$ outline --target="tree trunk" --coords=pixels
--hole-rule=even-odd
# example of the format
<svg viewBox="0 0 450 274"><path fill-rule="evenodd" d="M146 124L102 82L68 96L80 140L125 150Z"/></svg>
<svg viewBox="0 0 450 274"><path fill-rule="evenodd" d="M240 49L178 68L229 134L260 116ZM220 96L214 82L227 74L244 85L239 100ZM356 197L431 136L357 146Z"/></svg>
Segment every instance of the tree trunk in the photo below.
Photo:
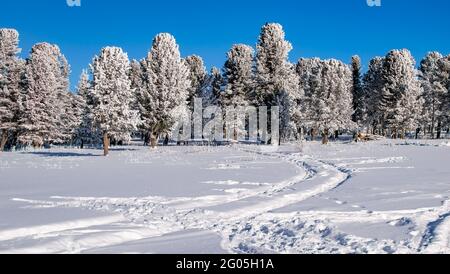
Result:
<svg viewBox="0 0 450 274"><path fill-rule="evenodd" d="M107 133L104 133L103 139L104 155L104 156L108 156L109 154L109 148L110 142L109 137Z"/></svg>
<svg viewBox="0 0 450 274"><path fill-rule="evenodd" d="M324 145L328 144L329 140L329 130L325 130L323 134L322 135L323 139L322 137L322 144Z"/></svg>
<svg viewBox="0 0 450 274"><path fill-rule="evenodd" d="M81 142L80 149L84 149L84 140L81 140Z"/></svg>
<svg viewBox="0 0 450 274"><path fill-rule="evenodd" d="M150 132L146 132L143 136L144 136L144 146L148 146L150 143Z"/></svg>
<svg viewBox="0 0 450 274"><path fill-rule="evenodd" d="M434 133L435 129L434 126L435 128L435 117L434 112L434 108L433 106L433 111L431 125L431 130L430 128L431 134L431 138L434 139L435 137Z"/></svg>
<svg viewBox="0 0 450 274"><path fill-rule="evenodd" d="M439 120L437 128L437 132L436 139L441 139L442 126L442 122L440 121Z"/></svg>
<svg viewBox="0 0 450 274"><path fill-rule="evenodd" d="M5 131L3 131L1 136L0 145L0 152L3 152L8 139L8 133Z"/></svg>
<svg viewBox="0 0 450 274"><path fill-rule="evenodd" d="M315 139L315 132L316 134L315 129L311 129L311 141L314 141Z"/></svg>
<svg viewBox="0 0 450 274"><path fill-rule="evenodd" d="M157 145L157 138L156 134L152 132L150 136L150 144L151 148L155 148Z"/></svg>

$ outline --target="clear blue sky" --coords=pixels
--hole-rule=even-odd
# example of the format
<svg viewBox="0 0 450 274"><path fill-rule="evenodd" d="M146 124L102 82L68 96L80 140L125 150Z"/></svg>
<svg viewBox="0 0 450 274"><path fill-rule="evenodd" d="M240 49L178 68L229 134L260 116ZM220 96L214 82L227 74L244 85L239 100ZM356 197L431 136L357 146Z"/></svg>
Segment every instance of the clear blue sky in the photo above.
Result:
<svg viewBox="0 0 450 274"><path fill-rule="evenodd" d="M295 46L290 57L293 62L302 57L336 58L348 62L353 54L359 54L362 58L365 66L373 56L383 55L389 50L395 48L409 48L418 62L428 51L437 50L445 54L450 54L450 0L382 0L382 7L369 8L364 0L229 0L225 1L209 0L165 0L81 0L82 6L70 8L66 4L66 0L1 0L0 27L16 28L21 34L22 55L26 57L32 45L43 41L58 44L72 66L71 85L75 85L82 69L87 67L93 56L98 53L103 46L122 46L130 57L139 59L145 56L155 35L161 32L171 32L177 39L183 56L197 54L203 57L208 68L212 66L222 66L226 52L234 43L244 43L255 46L261 25L267 22L279 22L284 26L288 39Z"/></svg>

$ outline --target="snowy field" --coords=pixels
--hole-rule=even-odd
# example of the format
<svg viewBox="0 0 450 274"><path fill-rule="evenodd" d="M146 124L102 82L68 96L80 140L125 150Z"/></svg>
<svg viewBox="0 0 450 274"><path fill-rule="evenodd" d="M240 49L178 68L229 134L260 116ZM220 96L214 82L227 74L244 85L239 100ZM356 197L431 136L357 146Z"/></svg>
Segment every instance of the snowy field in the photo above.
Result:
<svg viewBox="0 0 450 274"><path fill-rule="evenodd" d="M95 150L55 149L23 152L6 153L0 154L0 253L450 253L450 141L390 141L384 140L371 143L335 143L325 146L314 142L301 145L285 145L275 152L263 147L241 145L226 147L161 147L155 150L137 146L113 149L109 157L101 157L103 151Z"/></svg>

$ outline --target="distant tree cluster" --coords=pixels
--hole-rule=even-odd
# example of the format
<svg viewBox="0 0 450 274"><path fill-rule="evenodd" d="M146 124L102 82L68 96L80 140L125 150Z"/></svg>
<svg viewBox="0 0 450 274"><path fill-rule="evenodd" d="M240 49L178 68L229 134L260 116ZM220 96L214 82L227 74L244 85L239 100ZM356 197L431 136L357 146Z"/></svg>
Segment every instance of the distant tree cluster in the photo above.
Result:
<svg viewBox="0 0 450 274"><path fill-rule="evenodd" d="M302 139L308 136L312 140L320 136L325 144L329 138L345 132L357 133L364 132L395 138L404 138L408 136L442 138L442 132L450 130L450 56L444 56L437 52L431 52L423 59L417 69L414 58L408 50L392 50L384 57L376 57L370 61L367 71L363 74L361 61L358 56L353 56L350 66L338 60L300 59L296 65L288 61L292 45L286 40L282 25L271 23L263 26L255 49L250 46L241 44L234 45L226 55L227 59L222 69L214 68L208 73L201 57L195 55L183 58L174 37L166 33L159 34L154 39L150 50L144 59L131 61L121 48L105 47L92 61L89 69L82 72L76 92L70 92L69 81L70 66L58 46L45 43L34 44L26 61L19 58L19 33L12 29L0 29L0 150L30 146L39 147L57 144L76 145L82 147L86 145L103 145L106 156L111 144L128 143L133 134L139 133L148 145L155 147L161 138L168 139L176 120L193 110L196 98L203 98L203 107L216 105L222 108L255 106L280 107L280 140L285 141Z"/></svg>

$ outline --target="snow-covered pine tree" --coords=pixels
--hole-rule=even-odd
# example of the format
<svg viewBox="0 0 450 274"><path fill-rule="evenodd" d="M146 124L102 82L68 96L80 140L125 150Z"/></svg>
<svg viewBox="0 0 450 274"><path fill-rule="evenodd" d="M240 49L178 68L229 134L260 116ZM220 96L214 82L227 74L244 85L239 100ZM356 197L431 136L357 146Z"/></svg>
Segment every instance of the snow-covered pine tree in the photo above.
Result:
<svg viewBox="0 0 450 274"><path fill-rule="evenodd" d="M225 81L223 77L222 72L216 67L212 67L210 74L207 77L204 94L205 106L217 106L223 109L222 97L224 86Z"/></svg>
<svg viewBox="0 0 450 274"><path fill-rule="evenodd" d="M145 89L144 68L144 64L145 60L143 60L139 61L135 59L131 61L130 66L129 77L131 81L131 88L133 91L133 98L132 109L138 111L139 111L139 99L140 93L142 89Z"/></svg>
<svg viewBox="0 0 450 274"><path fill-rule="evenodd" d="M236 142L242 133L238 131L246 126L242 124L241 116L244 117L245 113L236 113L239 111L245 111L246 107L249 106L249 97L253 89L253 68L254 52L253 48L247 45L239 44L233 46L227 54L227 59L224 66L224 90L221 96L221 101L224 109L223 112L226 117L227 129L233 129L233 138Z"/></svg>
<svg viewBox="0 0 450 274"><path fill-rule="evenodd" d="M79 103L73 95L69 90L69 81L70 67L64 55L60 54L59 59L60 67L59 86L56 92L58 108L59 109L57 118L57 130L54 138L53 143L60 144L68 143L72 142L75 134L75 129L79 122L79 118L77 106Z"/></svg>
<svg viewBox="0 0 450 274"><path fill-rule="evenodd" d="M131 87L133 91L133 96L132 109L138 112L140 118L142 116L141 113L140 103L142 94L142 92L146 90L146 86L147 84L146 80L145 63L145 59L140 60L140 61L133 59L130 66L129 76L131 81ZM143 139L145 144L149 143L146 135L146 131L142 124L138 124L138 130L140 131L141 139Z"/></svg>
<svg viewBox="0 0 450 274"><path fill-rule="evenodd" d="M262 27L260 36L257 44L255 86L255 97L254 99L257 105L261 105L272 106L277 101L276 97L282 93L285 89L286 79L290 72L288 58L289 53L292 49L292 44L285 40L285 34L281 24L269 23Z"/></svg>
<svg viewBox="0 0 450 274"><path fill-rule="evenodd" d="M352 63L351 61L352 66L353 84L352 90L353 98L353 106L354 112L352 118L353 121L358 124L361 125L365 111L364 107L364 95L361 80L361 61L360 56L356 55L352 57Z"/></svg>
<svg viewBox="0 0 450 274"><path fill-rule="evenodd" d="M443 56L437 52L429 52L421 62L420 67L422 87L424 91L423 95L424 103L423 112L424 110L423 116L424 122L429 126L429 130L432 138L435 138L435 130L438 129L438 137L439 139L443 121L448 114L446 112L446 98L448 91L446 85L446 79L448 79L448 73L445 68L445 61Z"/></svg>
<svg viewBox="0 0 450 274"><path fill-rule="evenodd" d="M325 106L330 111L328 116L324 111L325 116L321 123L320 129L322 133L324 145L328 143L328 137L331 132L337 132L341 130L353 130L356 126L352 121L353 107L352 88L353 84L352 77L352 72L349 66L335 59L332 59L325 62L324 80L323 80L325 93L323 95L326 96L319 99L320 105Z"/></svg>
<svg viewBox="0 0 450 274"><path fill-rule="evenodd" d="M316 97L319 93L321 87L323 63L319 58L308 59L302 58L297 63L296 71L299 76L300 82L299 80L300 89L305 93L297 109L296 118L293 120L297 122L297 128L305 128L310 134L312 140L314 140L318 130L317 122L313 119L316 109L315 102L317 101Z"/></svg>
<svg viewBox="0 0 450 274"><path fill-rule="evenodd" d="M64 143L74 145L77 141L78 129L80 124L82 123L84 107L84 101L82 97L75 93L69 92L67 97L66 105L65 103L66 114L64 118L67 124L62 128L65 130L64 135Z"/></svg>
<svg viewBox="0 0 450 274"><path fill-rule="evenodd" d="M284 139L288 138L292 130L291 115L291 110L296 108L293 104L299 100L301 93L299 89L299 80L294 67L288 60L289 53L292 49L292 44L285 40L285 34L281 24L269 23L262 27L260 36L257 45L255 77L255 89L252 97L254 104L261 106L280 106L280 127L281 133L280 137Z"/></svg>
<svg viewBox="0 0 450 274"><path fill-rule="evenodd" d="M298 135L301 134L301 126L298 126L301 124L300 115L298 111L301 107L302 102L304 98L304 91L300 85L300 79L296 71L296 67L293 63L288 63L288 74L286 78L286 83L285 87L287 91L283 93L284 99L282 96L279 104L281 107L280 112L281 110L280 117L281 121L280 128L281 132L280 139L285 140L296 138L303 137Z"/></svg>
<svg viewBox="0 0 450 274"><path fill-rule="evenodd" d="M21 113L19 121L19 133L18 142L25 145L32 145L35 147L41 147L44 143L50 144L61 139L61 115L64 110L62 107L67 101L61 101L61 96L67 93L68 81L68 65L58 46L45 43L40 43L33 46L30 56L27 60L25 71L25 91L23 94L21 102Z"/></svg>
<svg viewBox="0 0 450 274"><path fill-rule="evenodd" d="M79 144L82 150L86 144L95 144L99 143L101 138L98 133L95 129L93 123L93 108L94 104L92 96L92 84L89 78L89 73L84 69L77 86L77 90L76 99L78 103L78 113L80 117L79 123L76 128L75 133L75 142Z"/></svg>
<svg viewBox="0 0 450 274"><path fill-rule="evenodd" d="M352 119L353 110L352 85L352 72L350 67L340 61L334 59L322 61L318 59L301 59L297 67L305 94L303 102L301 105L303 114L304 124L311 128L311 134L314 139L316 132L321 133L323 143L327 145L330 134L339 130L346 130L355 128Z"/></svg>
<svg viewBox="0 0 450 274"><path fill-rule="evenodd" d="M110 140L113 138L117 141L129 141L132 130L135 130L139 120L137 112L131 109L132 99L132 95L131 82L128 75L130 67L130 63L127 55L121 48L115 47L107 47L102 49L100 55L94 58L91 67L92 75L92 93L93 107L92 111L95 128L102 133L103 139L104 154L106 157L109 153Z"/></svg>
<svg viewBox="0 0 450 274"><path fill-rule="evenodd" d="M364 74L363 79L363 91L364 95L363 100L365 113L363 115L363 125L367 128L370 133L375 134L381 134L382 133L377 131L382 129L380 128L382 121L383 113L380 107L381 93L383 85L382 78L382 72L384 64L384 57L375 57L370 61L368 71Z"/></svg>
<svg viewBox="0 0 450 274"><path fill-rule="evenodd" d="M203 60L200 56L192 55L185 58L184 60L189 70L189 77L190 85L188 89L188 96L187 101L189 106L193 107L195 97L196 98L203 98L204 94L205 85L207 80L207 72Z"/></svg>
<svg viewBox="0 0 450 274"><path fill-rule="evenodd" d="M20 51L19 46L19 33L13 29L0 29L0 152L4 150L6 144L11 136L16 134L17 128L17 122L20 112L20 103L19 99L22 87L21 83L24 66L24 62L17 56Z"/></svg>
<svg viewBox="0 0 450 274"><path fill-rule="evenodd" d="M224 106L228 107L245 107L249 105L249 96L253 89L253 68L254 52L253 48L247 45L239 44L233 46L231 50L227 54L227 59L224 66L224 89L221 100Z"/></svg>
<svg viewBox="0 0 450 274"><path fill-rule="evenodd" d="M444 71L445 79L446 84L445 85L447 89L446 95L444 100L444 104L442 113L444 114L443 117L444 122L443 123L443 129L444 127L447 129L447 133L449 133L450 131L450 55L447 55L446 57L442 59L442 66Z"/></svg>
<svg viewBox="0 0 450 274"><path fill-rule="evenodd" d="M417 123L410 120L417 116L416 112L421 110L419 106L420 102L416 96L421 93L418 83L418 74L415 68L415 61L411 54L407 49L401 50L393 50L388 53L384 62L382 76L383 86L382 86L380 103L381 109L384 113L383 121L384 129L389 129L392 137L404 136L404 130L408 130L410 126ZM408 111L403 109L406 101L410 101L407 105L411 108L408 116L403 115ZM415 103L412 102L415 97ZM412 98L406 98L410 96Z"/></svg>
<svg viewBox="0 0 450 274"><path fill-rule="evenodd" d="M423 100L422 96L423 90L420 83L417 79L417 74L414 74L405 86L406 86L400 99L397 103L395 114L395 124L397 133L402 139L405 138L406 134L411 131L416 131L420 127L421 113L422 115Z"/></svg>
<svg viewBox="0 0 450 274"><path fill-rule="evenodd" d="M14 107L14 103L11 99L11 96L9 91L7 85L3 85L3 86L0 90L0 127L1 133L0 131L1 136L0 141L0 151L1 153L4 149L9 137L10 131L14 126L14 113L13 111Z"/></svg>
<svg viewBox="0 0 450 274"><path fill-rule="evenodd" d="M179 119L187 110L187 104L188 90L190 86L189 75L189 70L185 62L181 58L179 48L174 37L167 33L163 33L156 36L151 49L144 63L145 71L144 77L146 82L145 89L141 90L139 102L142 126L150 136L151 148L157 145L159 136L163 134L168 134L175 123L175 119Z"/></svg>

